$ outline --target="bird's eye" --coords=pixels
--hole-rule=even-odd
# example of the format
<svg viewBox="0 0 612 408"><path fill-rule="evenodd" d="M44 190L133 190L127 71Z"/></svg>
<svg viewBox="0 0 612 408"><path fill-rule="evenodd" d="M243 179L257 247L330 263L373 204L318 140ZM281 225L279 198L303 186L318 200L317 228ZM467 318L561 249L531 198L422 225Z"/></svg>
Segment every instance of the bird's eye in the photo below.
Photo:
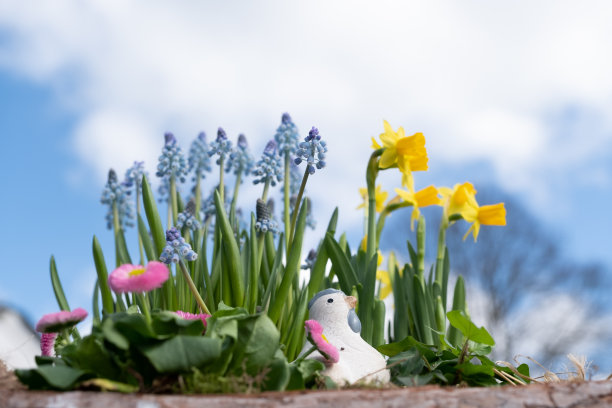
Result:
<svg viewBox="0 0 612 408"><path fill-rule="evenodd" d="M333 298L330 298L326 301L329 303L333 303L334 299L333 301Z"/></svg>

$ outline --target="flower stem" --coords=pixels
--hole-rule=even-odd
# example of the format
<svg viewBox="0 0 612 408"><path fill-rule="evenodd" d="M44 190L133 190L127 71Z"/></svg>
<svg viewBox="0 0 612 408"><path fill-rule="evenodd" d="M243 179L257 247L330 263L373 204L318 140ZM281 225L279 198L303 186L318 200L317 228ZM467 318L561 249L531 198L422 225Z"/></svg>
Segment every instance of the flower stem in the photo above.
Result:
<svg viewBox="0 0 612 408"><path fill-rule="evenodd" d="M242 165L238 170L237 172L234 189L231 205L230 211L230 216L232 215L231 214L235 214L235 209L236 207L238 194L241 182L242 174L242 170L243 172Z"/></svg>
<svg viewBox="0 0 612 408"><path fill-rule="evenodd" d="M198 172L196 175L195 195L195 212L196 220L200 221L200 217L201 197L201 174Z"/></svg>
<svg viewBox="0 0 612 408"><path fill-rule="evenodd" d="M311 354L318 349L314 346L312 346L312 347L298 358L292 363L294 366L299 364L304 360Z"/></svg>
<svg viewBox="0 0 612 408"><path fill-rule="evenodd" d="M290 159L289 152L285 152L284 163L284 212L285 242L285 253L288 253L289 249L290 229L290 168Z"/></svg>
<svg viewBox="0 0 612 408"><path fill-rule="evenodd" d="M137 295L140 301L140 303L142 307L142 313L143 313L148 324L150 325L152 321L151 318L148 302L148 300L147 300L142 292L138 292Z"/></svg>
<svg viewBox="0 0 612 408"><path fill-rule="evenodd" d="M175 176L171 174L170 181L170 192L172 213L172 217L173 225L177 224L178 210L177 194L176 187L176 183Z"/></svg>
<svg viewBox="0 0 612 408"><path fill-rule="evenodd" d="M221 200L221 204L224 206L225 201L224 200L224 158L222 155L219 160L220 171L219 184L219 195Z"/></svg>
<svg viewBox="0 0 612 408"><path fill-rule="evenodd" d="M139 222L140 216L140 182L137 180L135 181L136 185L136 204L137 222ZM139 252L140 258L140 265L144 265L144 261L143 244L141 235L138 233Z"/></svg>
<svg viewBox="0 0 612 408"><path fill-rule="evenodd" d="M264 185L264 188L262 194L262 198L261 198L266 204L269 191L270 182L271 181L267 180Z"/></svg>
<svg viewBox="0 0 612 408"><path fill-rule="evenodd" d="M211 314L209 310L200 295L182 259L179 259L178 263L181 270L184 278L188 285L190 290L194 296L197 303L202 313Z"/></svg>
<svg viewBox="0 0 612 408"><path fill-rule="evenodd" d="M292 214L291 227L290 234L291 232L291 237L290 242L294 241L293 240L293 236L295 232L295 226L303 194L308 177L309 175L308 168L307 166L300 186L300 188L297 197L294 209Z"/></svg>

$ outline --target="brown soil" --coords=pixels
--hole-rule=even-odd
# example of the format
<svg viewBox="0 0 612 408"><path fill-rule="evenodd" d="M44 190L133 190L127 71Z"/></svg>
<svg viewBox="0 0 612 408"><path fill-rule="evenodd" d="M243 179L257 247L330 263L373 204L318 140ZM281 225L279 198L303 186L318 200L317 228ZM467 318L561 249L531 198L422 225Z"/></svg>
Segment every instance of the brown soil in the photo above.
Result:
<svg viewBox="0 0 612 408"><path fill-rule="evenodd" d="M461 388L430 386L381 390L373 389L351 389L345 390L265 393L250 395L166 395L105 393L80 391L63 393L39 391L18 391L0 392L0 408L21 408L39 406L105 408L136 406L163 408L192 408L209 407L222 408L251 406L256 407L361 407L365 408L382 407L446 407L450 408L469 407L604 407L612 407L612 381L587 382L567 382L551 384L537 384L526 386L511 386L480 388Z"/></svg>
<svg viewBox="0 0 612 408"><path fill-rule="evenodd" d="M9 391L25 390L25 388L18 380L11 370L10 372L2 360L0 360L0 395L7 393Z"/></svg>

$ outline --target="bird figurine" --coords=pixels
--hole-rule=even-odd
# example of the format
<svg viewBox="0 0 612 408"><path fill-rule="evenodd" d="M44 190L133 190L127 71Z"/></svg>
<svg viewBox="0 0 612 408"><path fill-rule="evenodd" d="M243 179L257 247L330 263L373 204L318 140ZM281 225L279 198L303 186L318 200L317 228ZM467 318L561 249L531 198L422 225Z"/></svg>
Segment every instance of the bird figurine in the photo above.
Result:
<svg viewBox="0 0 612 408"><path fill-rule="evenodd" d="M338 384L352 384L360 380L369 383L388 383L390 379L389 371L386 367L386 362L383 356L360 336L361 323L354 309L357 302L356 298L352 296L346 296L342 291L334 289L327 289L317 293L308 303L309 319L315 320L322 329L323 338L338 350L338 357L331 361L316 351L305 358L314 358L322 361L327 365L322 374L328 376ZM304 354L312 347L307 343L300 354Z"/></svg>

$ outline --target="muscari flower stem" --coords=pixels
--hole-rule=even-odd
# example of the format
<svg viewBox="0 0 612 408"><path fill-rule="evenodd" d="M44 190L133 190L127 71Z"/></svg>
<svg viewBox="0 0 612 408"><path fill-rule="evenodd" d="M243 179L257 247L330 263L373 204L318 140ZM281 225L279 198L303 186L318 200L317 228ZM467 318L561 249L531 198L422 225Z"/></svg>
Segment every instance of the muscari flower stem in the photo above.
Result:
<svg viewBox="0 0 612 408"><path fill-rule="evenodd" d="M285 237L285 253L288 253L289 249L290 231L290 157L289 152L285 152L284 163L284 215Z"/></svg>
<svg viewBox="0 0 612 408"><path fill-rule="evenodd" d="M262 195L262 200L265 202L267 202L268 193L269 191L270 182L271 181L267 180L264 185L264 187Z"/></svg>
<svg viewBox="0 0 612 408"><path fill-rule="evenodd" d="M200 174L197 174L196 177L197 178L195 188L195 214L196 220L200 221L201 196L201 178Z"/></svg>
<svg viewBox="0 0 612 408"><path fill-rule="evenodd" d="M230 212L230 214L235 214L235 209L236 207L238 194L241 182L242 175L243 171L243 167L241 166L238 170L236 174L236 177L234 189L231 205Z"/></svg>
<svg viewBox="0 0 612 408"><path fill-rule="evenodd" d="M177 192L176 187L176 180L174 175L171 175L170 180L170 188L171 202L170 200L172 211L172 220L174 226L177 222L178 212Z"/></svg>
<svg viewBox="0 0 612 408"><path fill-rule="evenodd" d="M219 159L220 175L219 180L219 190L220 202L223 203L225 202L224 199L224 160L223 154Z"/></svg>
<svg viewBox="0 0 612 408"><path fill-rule="evenodd" d="M141 191L140 188L140 180L135 180L136 186L136 203L137 223L140 218L140 196L139 192ZM144 255L142 238L140 234L141 233L138 233L138 237L139 251L140 260L139 264L142 265L144 264Z"/></svg>
<svg viewBox="0 0 612 408"><path fill-rule="evenodd" d="M190 290L194 296L197 303L201 312L202 313L211 314L205 303L201 297L187 269L187 268L182 259L179 259L178 264L185 280L187 283Z"/></svg>
<svg viewBox="0 0 612 408"><path fill-rule="evenodd" d="M305 187L309 175L308 166L306 169L298 193L294 210L292 215L291 226L291 238L290 242L292 242L294 237L293 236L295 232L295 227L303 194Z"/></svg>

